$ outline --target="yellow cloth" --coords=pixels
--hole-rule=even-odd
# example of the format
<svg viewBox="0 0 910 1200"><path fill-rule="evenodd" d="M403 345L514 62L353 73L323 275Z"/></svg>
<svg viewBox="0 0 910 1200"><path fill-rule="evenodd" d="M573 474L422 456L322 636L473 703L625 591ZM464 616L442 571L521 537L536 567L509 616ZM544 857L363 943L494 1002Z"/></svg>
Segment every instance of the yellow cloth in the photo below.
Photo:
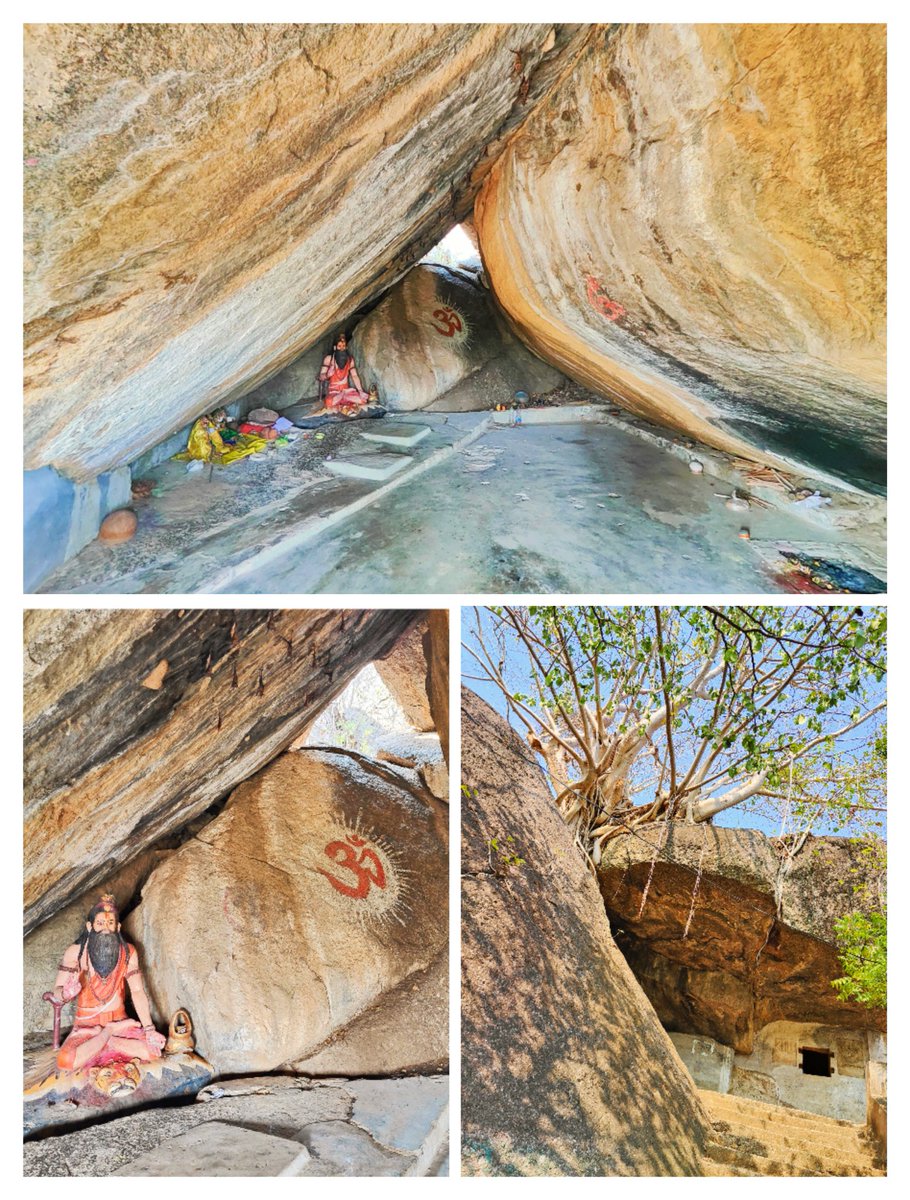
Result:
<svg viewBox="0 0 910 1200"><path fill-rule="evenodd" d="M230 448L225 450L220 459L222 465L227 465L246 456L260 451L268 446L268 441L260 436L252 434L241 435Z"/></svg>
<svg viewBox="0 0 910 1200"><path fill-rule="evenodd" d="M189 436L186 451L174 455L174 459L178 461L200 460L206 462L215 462L221 465L227 465L249 455L260 451L268 445L268 440L254 434L240 435L231 447L225 444L211 416L203 416L194 423Z"/></svg>
<svg viewBox="0 0 910 1200"><path fill-rule="evenodd" d="M225 445L211 416L205 415L195 422L190 433L187 446L187 453L191 459L200 459L206 462L210 462L214 455L222 455L225 450Z"/></svg>

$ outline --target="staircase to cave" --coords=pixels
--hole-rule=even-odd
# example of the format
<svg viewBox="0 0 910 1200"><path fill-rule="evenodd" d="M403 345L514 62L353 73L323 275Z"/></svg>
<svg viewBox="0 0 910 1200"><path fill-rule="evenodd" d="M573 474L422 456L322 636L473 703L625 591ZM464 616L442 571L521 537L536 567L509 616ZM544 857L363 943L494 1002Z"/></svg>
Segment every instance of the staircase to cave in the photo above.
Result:
<svg viewBox="0 0 910 1200"><path fill-rule="evenodd" d="M878 1176L886 1174L880 1149L868 1133L867 1127L803 1111L707 1090L699 1089L699 1096L711 1120L714 1132L707 1146L702 1165L705 1176Z"/></svg>

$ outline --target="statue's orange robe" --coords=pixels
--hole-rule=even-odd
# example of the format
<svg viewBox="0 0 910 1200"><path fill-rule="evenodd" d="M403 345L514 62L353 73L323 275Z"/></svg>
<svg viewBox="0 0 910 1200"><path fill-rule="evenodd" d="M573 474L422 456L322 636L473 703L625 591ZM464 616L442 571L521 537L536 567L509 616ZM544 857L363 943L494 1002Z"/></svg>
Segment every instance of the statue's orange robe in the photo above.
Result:
<svg viewBox="0 0 910 1200"><path fill-rule="evenodd" d="M361 396L357 389L349 385L349 376L351 371L355 366L353 357L349 356L344 367L340 367L335 363L334 354L326 377L328 385L325 407L329 409L364 405L366 402Z"/></svg>
<svg viewBox="0 0 910 1200"><path fill-rule="evenodd" d="M115 969L105 978L100 976L91 965L86 946L80 956L80 982L82 986L78 996L76 1015L72 1029L58 1051L57 1064L60 1069L72 1070L76 1051L80 1045L98 1035L102 1028L111 1022L128 1020L125 1005L125 993L128 964L133 951L133 946L124 943ZM116 1061L128 1061L128 1056L114 1048L104 1047L93 1059L83 1065L83 1069ZM138 1021L131 1020L116 1033L118 1038L145 1040L145 1033Z"/></svg>

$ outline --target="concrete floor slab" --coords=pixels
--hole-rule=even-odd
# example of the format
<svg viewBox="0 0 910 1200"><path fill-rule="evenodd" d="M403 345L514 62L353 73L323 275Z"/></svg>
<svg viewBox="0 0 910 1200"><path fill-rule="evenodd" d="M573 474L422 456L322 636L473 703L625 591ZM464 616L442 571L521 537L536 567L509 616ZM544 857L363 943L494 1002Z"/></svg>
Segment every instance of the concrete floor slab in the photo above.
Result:
<svg viewBox="0 0 910 1200"><path fill-rule="evenodd" d="M90 1129L58 1134L27 1141L24 1147L24 1174L28 1176L106 1176L128 1166L139 1156L201 1125L214 1121L260 1131L301 1145L298 1135L304 1127L318 1121L348 1120L353 1099L341 1082L333 1085L297 1078L295 1086L255 1094L210 1096L205 1103L191 1102L182 1104L154 1106L93 1125Z"/></svg>
<svg viewBox="0 0 910 1200"><path fill-rule="evenodd" d="M264 1177L294 1173L312 1159L309 1150L295 1141L218 1121L210 1121L164 1142L113 1173L122 1176L191 1177L207 1176Z"/></svg>
<svg viewBox="0 0 910 1200"><path fill-rule="evenodd" d="M360 454L362 422L336 426L224 469L187 475L182 463L167 462L152 471L153 497L135 504L140 526L133 541L112 547L94 542L42 584L41 591L75 593L421 593L521 591L700 592L811 592L776 547L817 545L819 559L857 564L884 579L884 503L874 496L837 494L834 505L814 513L803 512L782 485L768 486L754 478L749 465L660 432L604 405L572 404L553 410L553 417L513 427L484 413L420 413L430 432L409 454ZM362 458L375 469L384 457L393 473L384 479L339 473L338 464ZM739 513L728 511L723 500L735 489L771 504ZM703 474L688 470L692 455L703 461ZM752 542L739 536L745 526Z"/></svg>
<svg viewBox="0 0 910 1200"><path fill-rule="evenodd" d="M808 541L829 546L832 558L846 553L844 532L810 525L796 509L751 507L746 513L727 510L724 500L737 485L741 495L751 490L745 479L721 481L708 472L693 475L685 461L618 424L586 423L490 428L479 440L417 479L404 478L399 487L300 549L273 556L261 572L254 563L225 590L245 592L430 593L646 592L750 593L793 590L740 534L745 526L756 541Z"/></svg>
<svg viewBox="0 0 910 1200"><path fill-rule="evenodd" d="M301 1130L300 1137L312 1153L311 1165L306 1174L325 1176L370 1177L405 1175L413 1160L411 1156L405 1156L377 1143L369 1133L352 1123L337 1120L310 1124Z"/></svg>
<svg viewBox="0 0 910 1200"><path fill-rule="evenodd" d="M384 1145L404 1152L415 1153L421 1148L448 1104L449 1081L447 1076L395 1079L363 1079L351 1083L348 1089L355 1097L351 1119Z"/></svg>
<svg viewBox="0 0 910 1200"><path fill-rule="evenodd" d="M416 445L429 435L431 428L427 425L421 425L410 423L402 423L384 422L377 428L372 427L362 430L361 435L366 440L402 448L409 448Z"/></svg>
<svg viewBox="0 0 910 1200"><path fill-rule="evenodd" d="M340 477L372 481L386 481L413 462L410 455L398 455L379 453L369 453L361 454L350 453L326 463L327 470Z"/></svg>

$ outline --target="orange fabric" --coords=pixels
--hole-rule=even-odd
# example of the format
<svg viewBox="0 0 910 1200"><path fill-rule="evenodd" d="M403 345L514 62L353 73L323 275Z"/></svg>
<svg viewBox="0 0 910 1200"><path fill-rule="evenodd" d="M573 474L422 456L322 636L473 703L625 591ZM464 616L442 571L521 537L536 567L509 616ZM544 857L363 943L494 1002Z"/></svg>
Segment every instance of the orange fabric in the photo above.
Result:
<svg viewBox="0 0 910 1200"><path fill-rule="evenodd" d="M127 945L122 946L117 964L109 976L104 979L93 969L88 958L87 947L83 951L79 961L82 988L78 995L76 1013L72 1029L58 1051L57 1064L61 1069L72 1070L74 1063L75 1053L81 1044L97 1035L101 1027L127 1018L125 1002L126 975L134 947Z"/></svg>
<svg viewBox="0 0 910 1200"><path fill-rule="evenodd" d="M133 947L122 946L116 967L106 979L97 974L89 963L86 949L80 962L83 987L78 996L74 1026L97 1026L126 1018L124 999L127 966Z"/></svg>
<svg viewBox="0 0 910 1200"><path fill-rule="evenodd" d="M327 376L330 391L347 387L349 374L354 365L353 357L349 356L344 367L338 367L333 355Z"/></svg>

